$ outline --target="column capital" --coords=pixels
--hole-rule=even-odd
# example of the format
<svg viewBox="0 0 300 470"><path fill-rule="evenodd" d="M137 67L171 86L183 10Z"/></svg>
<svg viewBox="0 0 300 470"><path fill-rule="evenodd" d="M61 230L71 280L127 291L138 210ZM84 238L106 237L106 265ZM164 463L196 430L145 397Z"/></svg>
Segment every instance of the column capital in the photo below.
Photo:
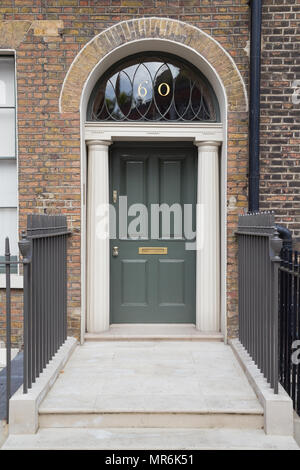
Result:
<svg viewBox="0 0 300 470"><path fill-rule="evenodd" d="M194 143L198 148L204 148L206 147L208 149L216 149L221 146L221 142L217 141L203 141L195 140Z"/></svg>
<svg viewBox="0 0 300 470"><path fill-rule="evenodd" d="M107 147L112 144L112 141L110 140L92 139L88 140L86 140L86 144L89 148L92 147Z"/></svg>

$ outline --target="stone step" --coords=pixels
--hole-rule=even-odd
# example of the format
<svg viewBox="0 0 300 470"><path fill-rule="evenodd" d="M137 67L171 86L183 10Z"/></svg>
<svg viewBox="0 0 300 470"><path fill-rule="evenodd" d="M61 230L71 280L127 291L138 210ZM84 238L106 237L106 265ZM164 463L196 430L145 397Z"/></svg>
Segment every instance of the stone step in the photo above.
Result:
<svg viewBox="0 0 300 470"><path fill-rule="evenodd" d="M158 341L162 340L167 341L224 341L224 334L217 332L203 333L196 329L195 325L189 324L111 324L109 330L99 333L85 333L85 341L91 341L95 342L99 341Z"/></svg>
<svg viewBox="0 0 300 470"><path fill-rule="evenodd" d="M83 347L78 347L39 407L39 423L41 427L64 427L107 428L111 427L170 428L184 427L209 428L218 427L222 428L263 429L263 409L247 380L230 347L221 342L167 341L131 341L107 342L87 342Z"/></svg>
<svg viewBox="0 0 300 470"><path fill-rule="evenodd" d="M124 428L89 429L84 428L45 429L41 428L35 435L10 435L1 450L87 450L170 450L174 449L187 450L300 450L292 437L274 436L266 435L263 430L217 429L184 429L180 428L174 429L141 428L137 429L132 428L128 429Z"/></svg>
<svg viewBox="0 0 300 470"><path fill-rule="evenodd" d="M263 429L264 423L263 411L257 410L242 411L233 410L209 410L185 412L181 411L139 411L121 412L119 411L101 412L93 410L71 411L66 412L62 410L58 412L40 410L39 415L39 426L42 428L179 428L220 428L259 429Z"/></svg>

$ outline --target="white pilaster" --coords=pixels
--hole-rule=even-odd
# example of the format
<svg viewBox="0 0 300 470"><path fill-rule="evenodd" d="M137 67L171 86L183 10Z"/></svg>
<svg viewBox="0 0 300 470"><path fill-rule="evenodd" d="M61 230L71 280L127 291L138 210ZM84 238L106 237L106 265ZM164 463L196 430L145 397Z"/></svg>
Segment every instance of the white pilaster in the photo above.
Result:
<svg viewBox="0 0 300 470"><path fill-rule="evenodd" d="M88 198L87 205L88 209L87 220L88 225L87 236L87 254L88 258L87 269L87 331L91 333L97 333L109 329L109 299L110 295L109 276L109 237L105 236L103 224L99 224L100 215L99 208L104 207L109 204L109 149L110 141L92 140L87 141L88 149Z"/></svg>
<svg viewBox="0 0 300 470"><path fill-rule="evenodd" d="M198 329L204 332L219 331L220 327L220 237L219 204L219 161L218 152L219 142L195 142L198 148L198 177L197 200L198 209L197 212L197 258L196 281L196 325Z"/></svg>

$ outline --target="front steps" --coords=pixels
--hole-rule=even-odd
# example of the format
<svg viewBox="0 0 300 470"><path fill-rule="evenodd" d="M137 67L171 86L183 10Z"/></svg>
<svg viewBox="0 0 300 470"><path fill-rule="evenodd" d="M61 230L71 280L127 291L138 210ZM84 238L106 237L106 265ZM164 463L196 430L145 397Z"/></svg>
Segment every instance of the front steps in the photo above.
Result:
<svg viewBox="0 0 300 470"><path fill-rule="evenodd" d="M73 440L81 442L79 448L110 449L166 449L228 448L232 436L236 446L244 447L259 437L264 439L256 444L257 449L263 444L269 449L276 444L269 439L265 439L263 428L263 410L229 347L220 342L197 342L153 339L149 341L140 339L127 341L121 340L89 342L76 350L54 387L40 406L38 443L29 445L47 445L47 439L56 439L54 432L68 434L66 448L72 448ZM243 431L249 437L237 441L237 437ZM280 445L294 447L292 442L280 441ZM7 445L13 445L11 440Z"/></svg>
<svg viewBox="0 0 300 470"><path fill-rule="evenodd" d="M263 410L230 347L221 342L141 340L88 342L77 347L39 409L39 429L36 435L10 435L3 449L31 448L36 449L236 449L296 449L297 445L291 437L266 436L263 429L264 418Z"/></svg>
<svg viewBox="0 0 300 470"><path fill-rule="evenodd" d="M118 427L167 428L232 428L263 429L263 410L241 369L230 347L220 342L150 341L114 341L110 342L89 342L77 348L63 372L50 392L39 408L39 427L62 427L113 428Z"/></svg>

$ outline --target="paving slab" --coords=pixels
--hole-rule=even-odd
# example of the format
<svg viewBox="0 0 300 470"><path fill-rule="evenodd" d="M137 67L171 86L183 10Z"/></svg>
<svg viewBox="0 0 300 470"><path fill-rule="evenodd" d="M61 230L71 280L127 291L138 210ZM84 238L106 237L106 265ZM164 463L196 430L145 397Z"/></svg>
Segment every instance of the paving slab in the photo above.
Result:
<svg viewBox="0 0 300 470"><path fill-rule="evenodd" d="M240 429L159 429L155 428L149 429L115 429L83 429L66 428L62 429L40 429L36 435L10 435L1 450L110 450L169 450L173 449L188 450L300 450L293 437L268 436L261 430L244 430L242 433Z"/></svg>
<svg viewBox="0 0 300 470"><path fill-rule="evenodd" d="M83 346L78 346L54 385L40 406L40 413L92 412L135 412L139 411L154 412L170 411L181 412L245 412L262 414L263 410L230 347L221 342L151 341L114 341L112 342L86 342Z"/></svg>

